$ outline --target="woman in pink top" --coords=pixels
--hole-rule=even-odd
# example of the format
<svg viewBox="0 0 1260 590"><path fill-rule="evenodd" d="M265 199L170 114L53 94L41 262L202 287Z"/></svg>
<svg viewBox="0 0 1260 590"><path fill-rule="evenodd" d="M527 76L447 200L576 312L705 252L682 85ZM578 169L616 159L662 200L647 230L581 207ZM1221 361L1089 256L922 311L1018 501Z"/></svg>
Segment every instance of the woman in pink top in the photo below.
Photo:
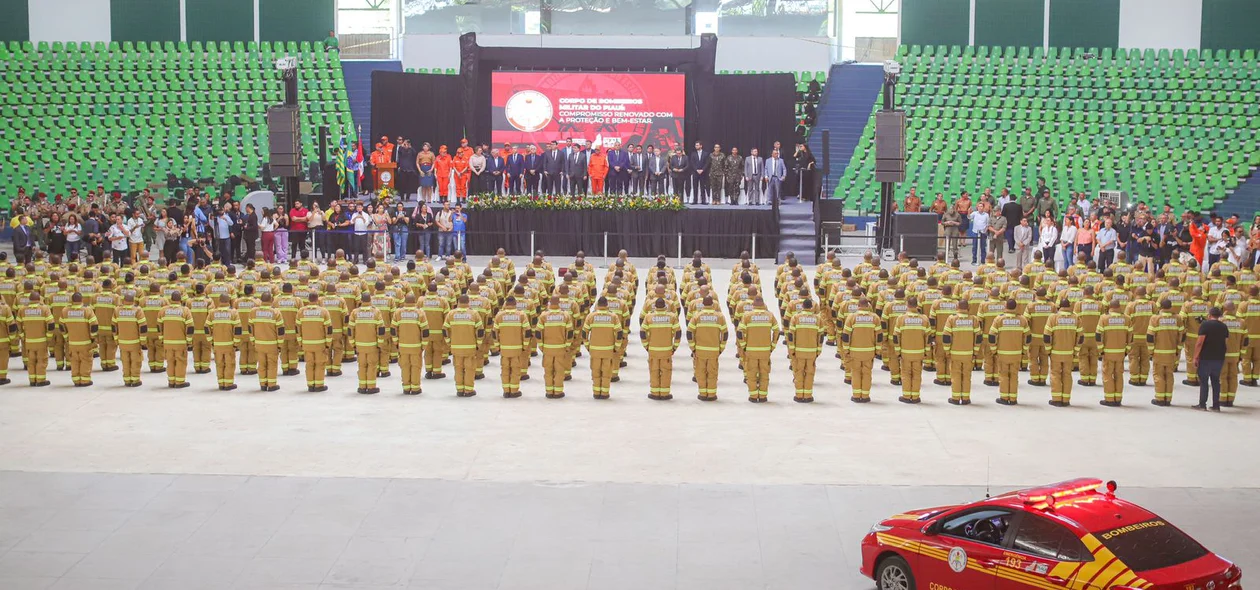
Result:
<svg viewBox="0 0 1260 590"><path fill-rule="evenodd" d="M1082 254L1087 262L1093 259L1093 250L1095 233L1097 229L1096 223L1097 219L1096 214L1091 214L1090 218L1080 225L1077 232L1075 252L1079 258Z"/></svg>

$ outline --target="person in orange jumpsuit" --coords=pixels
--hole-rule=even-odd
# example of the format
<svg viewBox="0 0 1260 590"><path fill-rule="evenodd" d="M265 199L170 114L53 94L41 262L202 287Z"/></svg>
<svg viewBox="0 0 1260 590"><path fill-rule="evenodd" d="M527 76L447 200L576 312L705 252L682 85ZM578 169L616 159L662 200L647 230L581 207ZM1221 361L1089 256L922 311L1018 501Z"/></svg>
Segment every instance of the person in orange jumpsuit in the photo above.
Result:
<svg viewBox="0 0 1260 590"><path fill-rule="evenodd" d="M588 167L589 171L591 194L603 194L604 183L609 168L607 155L602 148L597 147L590 155Z"/></svg>
<svg viewBox="0 0 1260 590"><path fill-rule="evenodd" d="M461 202L467 199L468 193L468 188L471 175L471 171L469 165L469 154L464 153L466 149L470 149L465 145L458 149L452 161L452 165L455 176L456 195L459 202Z"/></svg>
<svg viewBox="0 0 1260 590"><path fill-rule="evenodd" d="M1192 238L1190 252L1194 258L1198 261L1200 269L1203 267L1207 236L1207 228L1201 224L1201 219L1196 217L1187 226Z"/></svg>
<svg viewBox="0 0 1260 590"><path fill-rule="evenodd" d="M387 136L382 136L378 145L381 147L389 159L388 161L392 161L395 151L395 144L391 142Z"/></svg>
<svg viewBox="0 0 1260 590"><path fill-rule="evenodd" d="M446 201L449 191L449 187L452 165L452 158L446 145L441 145L435 163L435 174L438 190L439 200Z"/></svg>
<svg viewBox="0 0 1260 590"><path fill-rule="evenodd" d="M456 149L455 154L457 158L461 156L467 159L474 153L474 149L469 146L468 140L465 138L460 141L460 147Z"/></svg>

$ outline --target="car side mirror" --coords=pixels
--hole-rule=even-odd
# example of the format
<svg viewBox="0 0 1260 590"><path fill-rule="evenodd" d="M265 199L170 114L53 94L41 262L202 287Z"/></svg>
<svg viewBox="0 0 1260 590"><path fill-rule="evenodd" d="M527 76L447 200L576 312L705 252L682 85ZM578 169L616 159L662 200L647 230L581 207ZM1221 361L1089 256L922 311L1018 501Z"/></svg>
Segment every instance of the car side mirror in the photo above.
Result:
<svg viewBox="0 0 1260 590"><path fill-rule="evenodd" d="M940 533L941 526L941 522L942 521L938 520L931 523L923 529L923 534L930 536L934 536Z"/></svg>

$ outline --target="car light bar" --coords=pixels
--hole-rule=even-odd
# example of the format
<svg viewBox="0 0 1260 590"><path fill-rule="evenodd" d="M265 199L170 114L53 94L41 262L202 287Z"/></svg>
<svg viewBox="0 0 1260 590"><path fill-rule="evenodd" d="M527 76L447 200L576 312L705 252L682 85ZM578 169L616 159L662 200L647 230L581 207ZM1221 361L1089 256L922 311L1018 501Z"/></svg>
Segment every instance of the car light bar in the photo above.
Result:
<svg viewBox="0 0 1260 590"><path fill-rule="evenodd" d="M1069 498L1099 493L1104 484L1102 480L1094 478L1080 478L1020 492L1017 496L1027 505L1037 505L1044 504L1051 507L1057 501ZM1110 494L1115 488L1113 488L1110 484L1107 489Z"/></svg>

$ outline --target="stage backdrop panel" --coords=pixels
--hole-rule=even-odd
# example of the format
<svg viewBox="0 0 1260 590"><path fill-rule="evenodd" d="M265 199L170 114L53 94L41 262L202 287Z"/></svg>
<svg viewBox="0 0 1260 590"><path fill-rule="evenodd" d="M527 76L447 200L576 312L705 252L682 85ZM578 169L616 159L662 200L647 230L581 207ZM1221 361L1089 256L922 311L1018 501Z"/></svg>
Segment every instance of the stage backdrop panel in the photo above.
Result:
<svg viewBox="0 0 1260 590"><path fill-rule="evenodd" d="M609 232L607 244L609 256L615 256L618 250L626 249L632 257L653 257L665 254L673 264L678 253L678 233L683 232L683 255L686 259L698 248L707 257L736 258L744 250L752 251L752 234L757 234L756 252L761 258L774 257L778 248L778 225L771 210L709 209L700 208L674 212L546 211L485 211L469 213L468 253L475 255L491 255L501 246L512 256L530 255L531 230L535 249L542 249L549 257L570 257L582 249L593 263L604 253L604 232Z"/></svg>
<svg viewBox="0 0 1260 590"><path fill-rule="evenodd" d="M544 146L548 141L558 141L572 137L591 141L593 145L613 146L617 143L653 144L659 148L676 146L683 139L685 122L685 76L681 74L582 72L514 72L493 72L491 97L492 144L499 145L506 143Z"/></svg>
<svg viewBox="0 0 1260 590"><path fill-rule="evenodd" d="M785 159L791 157L795 138L795 80L792 74L760 74L756 75L719 75L712 78L713 101L699 106L700 117L699 134L695 139L704 143L707 150L715 143L719 143L728 154L731 147L738 147L742 156L747 156L751 148L759 148L761 158L769 157L769 151L775 141L780 141L785 152L781 154Z"/></svg>
<svg viewBox="0 0 1260 590"><path fill-rule="evenodd" d="M452 153L464 136L463 97L463 81L457 76L378 71L372 72L372 119L368 137L374 142L383 134L393 138L400 136L411 139L414 148L419 151L423 142L431 142L433 152L437 153L439 145L446 144ZM371 149L369 141L365 139L365 149Z"/></svg>

